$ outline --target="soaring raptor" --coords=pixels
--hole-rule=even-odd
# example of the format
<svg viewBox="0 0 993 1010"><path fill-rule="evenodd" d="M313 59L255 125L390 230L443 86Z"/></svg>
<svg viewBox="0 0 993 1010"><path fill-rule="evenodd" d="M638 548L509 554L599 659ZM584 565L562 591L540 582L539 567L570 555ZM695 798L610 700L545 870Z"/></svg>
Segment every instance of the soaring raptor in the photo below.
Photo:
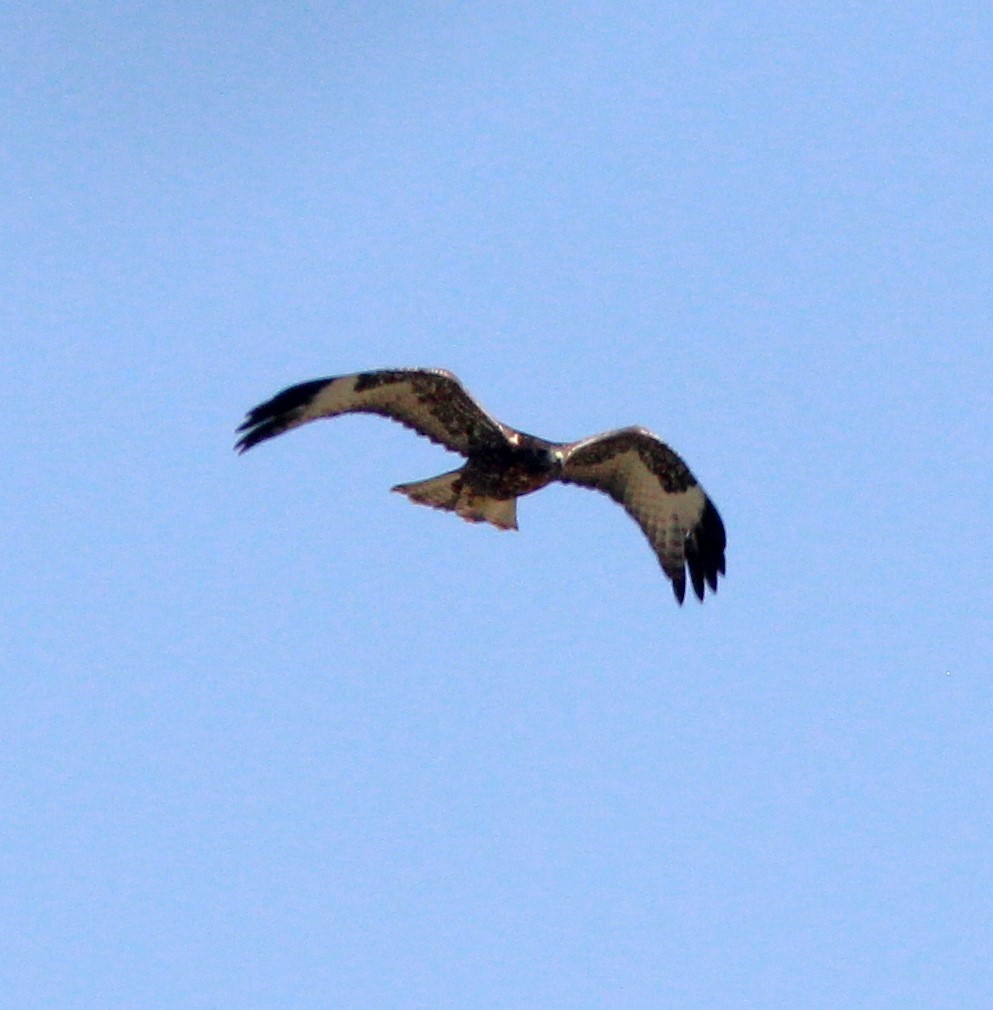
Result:
<svg viewBox="0 0 993 1010"><path fill-rule="evenodd" d="M555 481L603 491L626 509L650 541L681 605L685 595L687 566L696 596L703 601L706 586L716 593L718 576L725 574L725 530L718 512L682 459L653 433L642 427L621 428L571 443L550 442L505 425L483 410L451 372L429 369L387 369L319 379L292 386L250 411L238 431L243 433L236 446L239 453L295 427L320 418L358 412L381 414L467 458L462 468L422 481L393 487L416 503L451 511L471 522L487 521L500 529L517 529L516 500Z"/></svg>

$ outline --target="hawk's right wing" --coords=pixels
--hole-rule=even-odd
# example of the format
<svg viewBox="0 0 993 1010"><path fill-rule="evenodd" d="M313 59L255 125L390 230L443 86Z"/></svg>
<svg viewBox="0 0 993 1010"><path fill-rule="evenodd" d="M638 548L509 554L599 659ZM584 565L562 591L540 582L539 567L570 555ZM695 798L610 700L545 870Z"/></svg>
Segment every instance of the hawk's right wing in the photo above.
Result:
<svg viewBox="0 0 993 1010"><path fill-rule="evenodd" d="M450 450L466 456L477 449L506 444L508 430L475 401L451 372L419 368L374 371L314 380L290 387L250 411L238 431L244 433L236 445L238 452L244 452L261 442L316 419L356 412L379 414L396 421Z"/></svg>

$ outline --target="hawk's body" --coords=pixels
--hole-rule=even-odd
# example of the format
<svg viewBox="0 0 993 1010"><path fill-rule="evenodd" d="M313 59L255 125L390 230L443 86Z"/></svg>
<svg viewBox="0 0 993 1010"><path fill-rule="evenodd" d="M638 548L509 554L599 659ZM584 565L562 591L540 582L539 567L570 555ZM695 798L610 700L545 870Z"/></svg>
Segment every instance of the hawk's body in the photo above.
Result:
<svg viewBox="0 0 993 1010"><path fill-rule="evenodd" d="M242 452L267 439L315 419L356 412L376 413L397 421L468 459L462 468L430 479L393 488L416 502L452 511L471 522L487 521L501 529L516 529L516 499L556 481L604 491L625 507L649 539L680 603L685 595L685 569L688 564L695 593L702 601L706 585L716 592L718 574L725 573L725 530L718 512L680 457L647 429L632 426L571 443L550 442L502 424L479 406L451 373L442 370L395 369L320 379L292 386L251 411L239 431L245 432L236 447Z"/></svg>

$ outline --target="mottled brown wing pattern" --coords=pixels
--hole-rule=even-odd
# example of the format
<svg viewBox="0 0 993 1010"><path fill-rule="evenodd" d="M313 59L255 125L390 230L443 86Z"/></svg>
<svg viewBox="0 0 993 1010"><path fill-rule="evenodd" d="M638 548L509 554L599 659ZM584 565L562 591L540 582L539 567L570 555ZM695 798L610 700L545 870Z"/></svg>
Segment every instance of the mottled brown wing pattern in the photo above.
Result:
<svg viewBox="0 0 993 1010"><path fill-rule="evenodd" d="M635 427L604 433L566 447L560 481L605 492L625 508L642 529L657 555L663 570L672 583L675 596L681 604L685 595L687 565L696 596L702 601L706 585L716 592L718 575L725 572L725 531L719 514L684 462L674 451L647 429Z"/></svg>
<svg viewBox="0 0 993 1010"><path fill-rule="evenodd" d="M391 369L314 380L289 387L249 412L239 431L244 433L235 447L241 452L293 428L317 419L358 412L378 414L398 422L448 449L466 456L472 451L506 444L509 430L486 412L468 393L453 374L443 370L417 369Z"/></svg>

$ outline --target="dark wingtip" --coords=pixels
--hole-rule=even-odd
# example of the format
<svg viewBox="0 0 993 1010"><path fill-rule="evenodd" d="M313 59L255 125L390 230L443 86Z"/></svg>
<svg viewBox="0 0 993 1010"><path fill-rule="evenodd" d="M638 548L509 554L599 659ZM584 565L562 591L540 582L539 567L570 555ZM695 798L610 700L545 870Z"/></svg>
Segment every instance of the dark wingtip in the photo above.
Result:
<svg viewBox="0 0 993 1010"><path fill-rule="evenodd" d="M718 585L718 576L725 574L726 531L718 511L707 497L700 519L686 543L686 561L689 568L694 590L701 603L705 595L705 586L709 586L712 592L716 593Z"/></svg>
<svg viewBox="0 0 993 1010"><path fill-rule="evenodd" d="M255 407L247 413L245 419L235 432L245 433L235 444L234 449L240 455L256 445L285 431L291 424L297 412L308 406L313 399L332 379L324 378L302 383L286 388L267 401Z"/></svg>
<svg viewBox="0 0 993 1010"><path fill-rule="evenodd" d="M686 564L689 570L694 592L699 601L703 602L705 590L705 568L701 561L694 537L688 537L685 544Z"/></svg>
<svg viewBox="0 0 993 1010"><path fill-rule="evenodd" d="M243 454L263 439L257 436L255 432L250 432L239 439L234 445L234 449L239 455ZM236 430L241 431L245 430L245 424Z"/></svg>
<svg viewBox="0 0 993 1010"><path fill-rule="evenodd" d="M280 433L286 427L277 419L263 420L259 422L253 422L250 414L248 419L236 431L245 433L235 444L234 449L240 456L257 444Z"/></svg>

